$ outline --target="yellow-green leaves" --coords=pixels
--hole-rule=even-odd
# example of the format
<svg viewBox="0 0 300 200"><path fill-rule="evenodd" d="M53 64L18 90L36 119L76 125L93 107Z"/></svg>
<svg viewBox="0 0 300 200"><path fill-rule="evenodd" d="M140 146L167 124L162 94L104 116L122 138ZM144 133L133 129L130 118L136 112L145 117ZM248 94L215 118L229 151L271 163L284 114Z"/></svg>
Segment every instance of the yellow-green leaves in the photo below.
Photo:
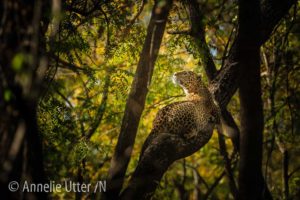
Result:
<svg viewBox="0 0 300 200"><path fill-rule="evenodd" d="M4 95L4 100L7 102L11 100L13 94L12 93L9 89L5 89L4 93L3 97Z"/></svg>

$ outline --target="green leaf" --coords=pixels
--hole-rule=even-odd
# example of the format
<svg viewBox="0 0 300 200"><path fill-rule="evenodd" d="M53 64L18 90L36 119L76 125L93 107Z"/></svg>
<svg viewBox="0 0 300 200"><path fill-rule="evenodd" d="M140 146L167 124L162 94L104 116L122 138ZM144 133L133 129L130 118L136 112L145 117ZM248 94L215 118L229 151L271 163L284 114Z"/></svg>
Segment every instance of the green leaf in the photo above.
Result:
<svg viewBox="0 0 300 200"><path fill-rule="evenodd" d="M12 60L12 68L15 69L13 70L17 72L21 71L23 63L24 63L25 59L25 58L24 54L20 53L16 54Z"/></svg>
<svg viewBox="0 0 300 200"><path fill-rule="evenodd" d="M9 89L6 89L4 92L4 100L7 102L11 100L13 94L12 93Z"/></svg>

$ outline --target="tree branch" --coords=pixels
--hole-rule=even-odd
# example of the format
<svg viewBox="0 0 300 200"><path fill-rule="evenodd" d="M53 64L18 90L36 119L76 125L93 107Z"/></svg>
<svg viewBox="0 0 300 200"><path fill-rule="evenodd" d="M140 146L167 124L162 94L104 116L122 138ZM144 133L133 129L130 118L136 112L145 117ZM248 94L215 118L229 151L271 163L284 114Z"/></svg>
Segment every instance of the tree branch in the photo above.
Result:
<svg viewBox="0 0 300 200"><path fill-rule="evenodd" d="M175 34L186 35L191 35L191 31L189 30L168 30L167 33L170 34L177 35Z"/></svg>
<svg viewBox="0 0 300 200"><path fill-rule="evenodd" d="M120 192L124 181L126 170L128 165L135 140L139 122L145 105L146 97L151 80L155 62L157 58L167 20L173 1L171 0L164 1L160 0L156 1L152 11L150 22L147 29L147 33L146 37L139 61L134 79L132 83L130 94L127 100L118 141L115 150L114 155L111 162L111 166L109 172L108 184L109 188L106 194L104 194L107 198L116 199Z"/></svg>

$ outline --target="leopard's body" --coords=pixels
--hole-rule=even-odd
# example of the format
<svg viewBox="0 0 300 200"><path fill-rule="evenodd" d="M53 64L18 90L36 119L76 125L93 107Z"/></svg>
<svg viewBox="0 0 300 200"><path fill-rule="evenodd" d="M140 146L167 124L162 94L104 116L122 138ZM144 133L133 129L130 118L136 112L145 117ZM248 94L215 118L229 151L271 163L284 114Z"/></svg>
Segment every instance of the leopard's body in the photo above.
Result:
<svg viewBox="0 0 300 200"><path fill-rule="evenodd" d="M180 102L176 102L168 105L161 109L157 114L153 124L152 134L160 134L166 133L175 134L187 139L191 139L197 135L201 132L202 136L200 141L203 145L207 143L210 138L212 134L213 130L215 124L219 123L219 113L217 105L215 104L211 95L206 86L202 83L201 77L197 76L194 72L188 71L182 71L174 74L173 78L174 82L178 84L182 87L186 94L185 100Z"/></svg>

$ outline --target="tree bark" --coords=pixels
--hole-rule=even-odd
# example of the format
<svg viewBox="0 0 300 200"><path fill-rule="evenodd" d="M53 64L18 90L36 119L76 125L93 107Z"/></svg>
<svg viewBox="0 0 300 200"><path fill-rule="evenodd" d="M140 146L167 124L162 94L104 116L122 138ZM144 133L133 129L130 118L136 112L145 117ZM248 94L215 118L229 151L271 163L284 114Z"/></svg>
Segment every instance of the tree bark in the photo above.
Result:
<svg viewBox="0 0 300 200"><path fill-rule="evenodd" d="M239 0L239 26L237 42L237 47L239 50L237 53L237 61L240 66L240 76L239 87L240 109L241 130L240 143L240 154L239 177L239 191L240 199L250 199L254 200L263 199L263 180L261 175L262 157L262 143L263 121L263 112L261 95L260 72L260 49L259 40L261 19L260 4L259 0L253 1Z"/></svg>
<svg viewBox="0 0 300 200"><path fill-rule="evenodd" d="M132 85L130 93L127 101L120 132L118 140L113 157L111 162L111 166L109 170L107 193L104 195L109 199L116 199L122 187L126 171L131 155L141 115L143 111L146 97L150 84L155 62L156 60L163 36L169 12L172 5L172 0L156 0L153 8L150 22L147 29L147 33L143 48Z"/></svg>
<svg viewBox="0 0 300 200"><path fill-rule="evenodd" d="M154 193L162 177L172 163L177 160L191 155L197 151L202 147L203 143L203 135L207 134L204 132L199 132L196 136L191 139L187 139L182 137L178 135L167 133L150 133L147 139L148 145L141 155L137 166L126 189L121 193L121 199L123 200L140 199L138 200L150 199Z"/></svg>

